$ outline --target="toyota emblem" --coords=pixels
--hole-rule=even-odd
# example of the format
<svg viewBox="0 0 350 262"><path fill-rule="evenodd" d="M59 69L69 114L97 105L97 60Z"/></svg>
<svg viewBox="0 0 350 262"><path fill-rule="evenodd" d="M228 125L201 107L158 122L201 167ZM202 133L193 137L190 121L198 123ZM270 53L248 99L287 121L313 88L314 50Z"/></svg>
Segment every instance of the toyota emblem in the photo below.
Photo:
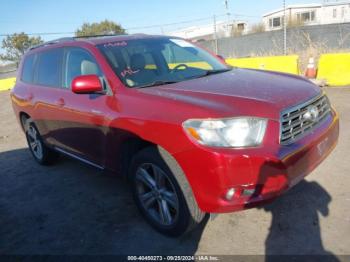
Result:
<svg viewBox="0 0 350 262"><path fill-rule="evenodd" d="M307 112L305 114L304 112L303 119L305 120L314 122L318 118L319 114L319 110L318 110L317 106L311 106L307 108Z"/></svg>

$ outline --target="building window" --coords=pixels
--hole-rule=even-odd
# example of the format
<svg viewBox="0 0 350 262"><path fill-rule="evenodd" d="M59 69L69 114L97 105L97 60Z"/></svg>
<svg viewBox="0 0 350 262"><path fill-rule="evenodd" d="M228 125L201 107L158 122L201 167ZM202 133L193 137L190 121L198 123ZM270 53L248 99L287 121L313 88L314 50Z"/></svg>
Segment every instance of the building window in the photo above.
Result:
<svg viewBox="0 0 350 262"><path fill-rule="evenodd" d="M315 11L311 11L313 12L310 12L311 16L311 20L309 21L315 21Z"/></svg>
<svg viewBox="0 0 350 262"><path fill-rule="evenodd" d="M272 27L274 28L281 27L281 23L282 25L281 21L281 17L276 17L272 19Z"/></svg>
<svg viewBox="0 0 350 262"><path fill-rule="evenodd" d="M337 16L337 9L333 9L333 18L336 18Z"/></svg>
<svg viewBox="0 0 350 262"><path fill-rule="evenodd" d="M245 28L245 24L243 23L239 23L238 25L237 23L237 28L239 31L243 31Z"/></svg>
<svg viewBox="0 0 350 262"><path fill-rule="evenodd" d="M284 16L280 17L270 18L269 21L269 27L272 28L279 28L283 26L284 20Z"/></svg>
<svg viewBox="0 0 350 262"><path fill-rule="evenodd" d="M307 11L309 12L297 13L297 20L300 22L306 23L315 21L315 11Z"/></svg>

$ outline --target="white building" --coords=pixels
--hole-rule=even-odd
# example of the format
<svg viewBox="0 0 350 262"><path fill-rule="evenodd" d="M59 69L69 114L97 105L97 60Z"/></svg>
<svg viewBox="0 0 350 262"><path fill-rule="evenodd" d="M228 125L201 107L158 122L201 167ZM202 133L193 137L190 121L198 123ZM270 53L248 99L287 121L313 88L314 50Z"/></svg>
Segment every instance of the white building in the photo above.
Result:
<svg viewBox="0 0 350 262"><path fill-rule="evenodd" d="M198 26L194 26L186 28L173 32L167 33L167 35L175 36L196 41L203 41L215 39L215 30L214 23L206 25ZM223 21L218 21L216 24L216 34L218 38L228 37L236 33L245 34L247 30L247 23L243 21L233 21L228 23Z"/></svg>
<svg viewBox="0 0 350 262"><path fill-rule="evenodd" d="M326 2L322 4L310 4L290 5L286 7L286 15L288 23L295 23L305 25L318 25L350 22L350 1L338 1L336 2ZM284 8L267 13L263 17L263 22L265 26L266 31L278 30L283 28L284 14Z"/></svg>

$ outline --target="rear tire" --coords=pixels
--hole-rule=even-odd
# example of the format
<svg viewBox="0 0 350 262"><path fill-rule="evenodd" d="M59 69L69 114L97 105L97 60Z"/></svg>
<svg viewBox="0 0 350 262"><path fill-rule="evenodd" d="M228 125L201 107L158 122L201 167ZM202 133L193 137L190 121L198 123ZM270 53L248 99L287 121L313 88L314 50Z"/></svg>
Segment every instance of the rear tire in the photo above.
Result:
<svg viewBox="0 0 350 262"><path fill-rule="evenodd" d="M130 176L132 185L133 195L137 206L149 224L162 234L175 237L183 234L195 228L203 219L206 215L199 208L195 201L194 197L186 178L181 169L174 159L163 149L159 147L149 147L142 150L135 155L131 163L130 170Z"/></svg>
<svg viewBox="0 0 350 262"><path fill-rule="evenodd" d="M22 121L27 141L29 149L32 155L37 162L41 165L50 165L54 163L58 156L58 153L49 148L45 145L41 136L38 130L33 122L30 118L26 119L22 119Z"/></svg>

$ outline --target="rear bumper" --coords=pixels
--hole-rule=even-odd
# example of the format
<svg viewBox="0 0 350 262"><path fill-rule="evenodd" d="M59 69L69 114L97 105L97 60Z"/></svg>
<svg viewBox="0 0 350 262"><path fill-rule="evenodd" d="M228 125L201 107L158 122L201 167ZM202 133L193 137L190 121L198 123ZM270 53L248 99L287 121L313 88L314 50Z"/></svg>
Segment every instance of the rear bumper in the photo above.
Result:
<svg viewBox="0 0 350 262"><path fill-rule="evenodd" d="M339 134L339 120L337 112L333 111L314 131L295 143L284 147L274 141L268 141L263 147L254 149L224 150L216 151L198 146L192 150L176 154L174 156L184 171L189 181L199 206L204 212L219 213L232 212L256 206L274 199L298 183L324 160L336 146ZM235 190L234 196L230 201L225 198L227 191L232 188ZM276 134L278 127L277 122L270 125L275 130L275 134L267 137L266 140Z"/></svg>

